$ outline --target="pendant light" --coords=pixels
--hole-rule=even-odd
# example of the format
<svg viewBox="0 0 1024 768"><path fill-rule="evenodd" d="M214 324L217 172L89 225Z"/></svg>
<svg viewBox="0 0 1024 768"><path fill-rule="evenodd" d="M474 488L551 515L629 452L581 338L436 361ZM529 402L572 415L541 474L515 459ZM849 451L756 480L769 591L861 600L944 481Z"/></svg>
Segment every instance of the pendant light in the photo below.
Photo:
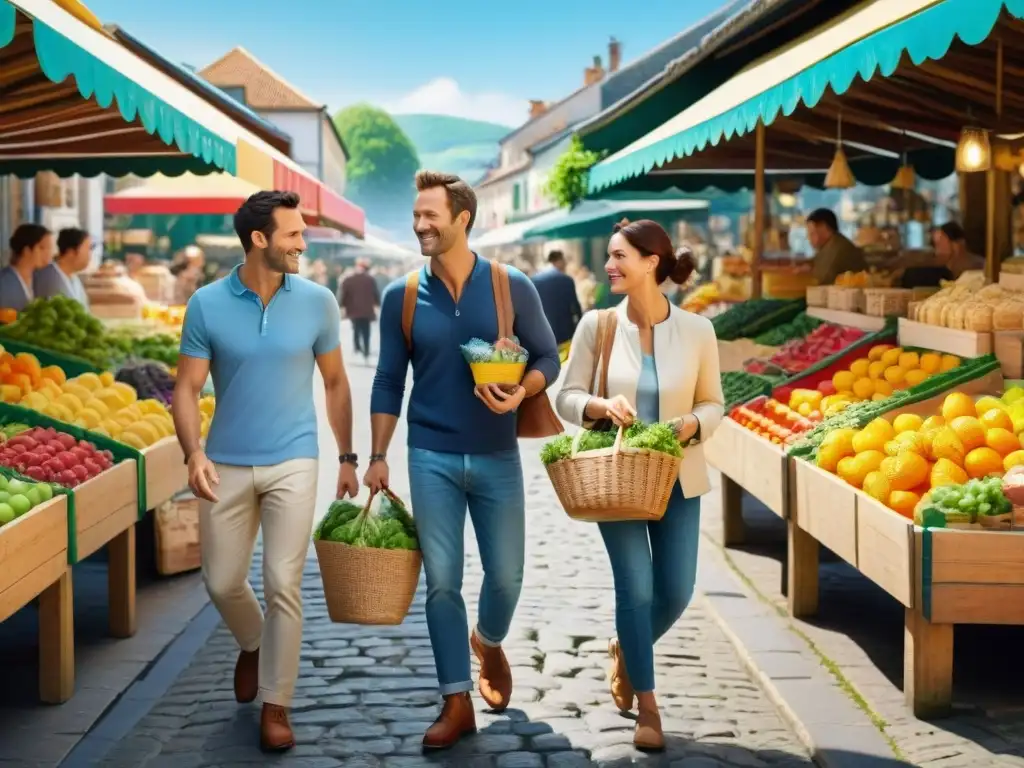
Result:
<svg viewBox="0 0 1024 768"><path fill-rule="evenodd" d="M992 165L992 151L988 133L986 129L975 126L964 126L956 150L955 168L959 173L969 173L989 170Z"/></svg>
<svg viewBox="0 0 1024 768"><path fill-rule="evenodd" d="M891 183L890 188L896 190L910 190L914 189L916 180L916 174L913 167L910 163L906 149L906 133L904 130L903 137L904 149L902 155L902 164Z"/></svg>
<svg viewBox="0 0 1024 768"><path fill-rule="evenodd" d="M842 147L842 118L840 113L838 120L836 151L834 158L825 178L825 189L846 189L854 187L856 182Z"/></svg>

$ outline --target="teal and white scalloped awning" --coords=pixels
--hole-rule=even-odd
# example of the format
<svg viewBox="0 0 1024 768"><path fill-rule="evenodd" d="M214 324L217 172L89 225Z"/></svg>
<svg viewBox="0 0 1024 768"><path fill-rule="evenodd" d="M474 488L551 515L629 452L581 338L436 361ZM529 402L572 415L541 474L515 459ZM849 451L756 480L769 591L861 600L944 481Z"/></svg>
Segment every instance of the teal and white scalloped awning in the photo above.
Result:
<svg viewBox="0 0 1024 768"><path fill-rule="evenodd" d="M839 96L847 91L858 76L866 81L878 75L888 78L896 69L905 53L914 65L944 57L956 37L971 46L986 40L1004 8L1016 18L1024 18L1024 0L875 0L862 5L801 40L746 68L715 90L639 140L594 166L589 173L590 193L647 173L673 160L686 157L754 130L759 120L768 126L780 116L789 116L802 104L813 108L828 87Z"/></svg>
<svg viewBox="0 0 1024 768"><path fill-rule="evenodd" d="M38 101L29 114L31 101L16 93L5 93L5 114L18 109L18 102L24 100L26 112L0 120L0 165L6 172L29 173L34 165L47 170L47 161L52 161L54 169L88 174L136 172L132 165L136 160L142 173L158 171L176 173L186 170L235 172L237 139L248 131L176 81L144 61L95 26L74 15L53 0L0 0L0 48L7 48L18 37L31 35L39 71L54 84L74 85L81 97L108 111L106 123L101 112L68 118L66 102L51 118L40 115ZM125 153L117 150L121 136L133 148ZM111 114L120 114L121 121L108 122ZM32 56L21 48L16 56Z"/></svg>

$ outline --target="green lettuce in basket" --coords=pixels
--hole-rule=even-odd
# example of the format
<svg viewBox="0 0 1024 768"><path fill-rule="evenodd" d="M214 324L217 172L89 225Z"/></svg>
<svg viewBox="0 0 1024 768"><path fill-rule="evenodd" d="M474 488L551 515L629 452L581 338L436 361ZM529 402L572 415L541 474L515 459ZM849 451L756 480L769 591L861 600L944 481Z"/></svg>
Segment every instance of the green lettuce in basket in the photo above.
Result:
<svg viewBox="0 0 1024 768"><path fill-rule="evenodd" d="M622 443L626 447L663 453L677 457L682 456L682 449L675 431L669 424L663 423L645 424L638 421L626 428ZM563 433L544 445L541 450L541 459L544 464L548 465L570 457L574 435ZM612 430L584 430L579 445L578 454L613 447L618 430Z"/></svg>
<svg viewBox="0 0 1024 768"><path fill-rule="evenodd" d="M351 546L384 549L418 550L419 546L414 520L402 502L391 493L384 493L376 510L372 510L370 502L363 506L348 500L339 499L333 502L326 515L314 532L315 539L347 544Z"/></svg>

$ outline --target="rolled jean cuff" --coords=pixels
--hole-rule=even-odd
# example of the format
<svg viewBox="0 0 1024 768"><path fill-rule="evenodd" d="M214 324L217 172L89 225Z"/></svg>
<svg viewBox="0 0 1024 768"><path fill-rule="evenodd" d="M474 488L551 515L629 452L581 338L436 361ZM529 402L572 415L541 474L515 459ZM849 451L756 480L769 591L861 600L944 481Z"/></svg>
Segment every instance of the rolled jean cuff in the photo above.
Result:
<svg viewBox="0 0 1024 768"><path fill-rule="evenodd" d="M485 646L495 648L500 648L503 640L493 640L489 638L480 630L479 625L474 629L474 633L477 639Z"/></svg>
<svg viewBox="0 0 1024 768"><path fill-rule="evenodd" d="M286 708L290 707L293 696L293 693L286 693L278 691L274 691L260 687L260 699L265 704L280 706Z"/></svg>
<svg viewBox="0 0 1024 768"><path fill-rule="evenodd" d="M440 686L440 695L445 696L454 695L462 693L466 693L472 691L473 687L472 681L468 680L467 681L445 684Z"/></svg>

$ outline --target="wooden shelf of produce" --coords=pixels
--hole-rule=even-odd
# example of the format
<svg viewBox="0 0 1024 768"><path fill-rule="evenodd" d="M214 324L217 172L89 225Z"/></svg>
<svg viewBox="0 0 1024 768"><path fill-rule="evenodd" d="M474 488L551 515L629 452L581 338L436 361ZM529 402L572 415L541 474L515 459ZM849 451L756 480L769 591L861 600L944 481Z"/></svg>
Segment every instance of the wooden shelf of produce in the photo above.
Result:
<svg viewBox="0 0 1024 768"><path fill-rule="evenodd" d="M68 562L68 513L66 496L58 495L0 528L0 623L35 599L39 597L40 699L46 703L57 704L67 701L74 692L74 653L73 602L71 572Z"/></svg>
<svg viewBox="0 0 1024 768"><path fill-rule="evenodd" d="M705 460L722 474L722 505L724 540L726 547L742 543L743 529L741 491L746 490L784 520L788 515L790 485L789 478L789 461L782 446L774 444L726 417L710 439L704 444Z"/></svg>
<svg viewBox="0 0 1024 768"><path fill-rule="evenodd" d="M136 462L130 459L121 462L75 488L75 507L77 554L79 562L104 546L108 546L108 595L110 632L115 637L131 637L136 630L135 525L138 519L138 491Z"/></svg>
<svg viewBox="0 0 1024 768"><path fill-rule="evenodd" d="M175 435L160 440L142 451L146 464L146 504L149 509L155 509L166 502L188 486L188 474L182 449Z"/></svg>
<svg viewBox="0 0 1024 768"><path fill-rule="evenodd" d="M900 317L898 325L898 340L900 345L908 347L920 347L965 358L980 357L993 352L993 333L954 329L923 323Z"/></svg>
<svg viewBox="0 0 1024 768"><path fill-rule="evenodd" d="M869 332L876 332L882 330L885 326L886 318L865 315L861 313L837 310L820 307L807 307L806 315L832 324L855 328Z"/></svg>

